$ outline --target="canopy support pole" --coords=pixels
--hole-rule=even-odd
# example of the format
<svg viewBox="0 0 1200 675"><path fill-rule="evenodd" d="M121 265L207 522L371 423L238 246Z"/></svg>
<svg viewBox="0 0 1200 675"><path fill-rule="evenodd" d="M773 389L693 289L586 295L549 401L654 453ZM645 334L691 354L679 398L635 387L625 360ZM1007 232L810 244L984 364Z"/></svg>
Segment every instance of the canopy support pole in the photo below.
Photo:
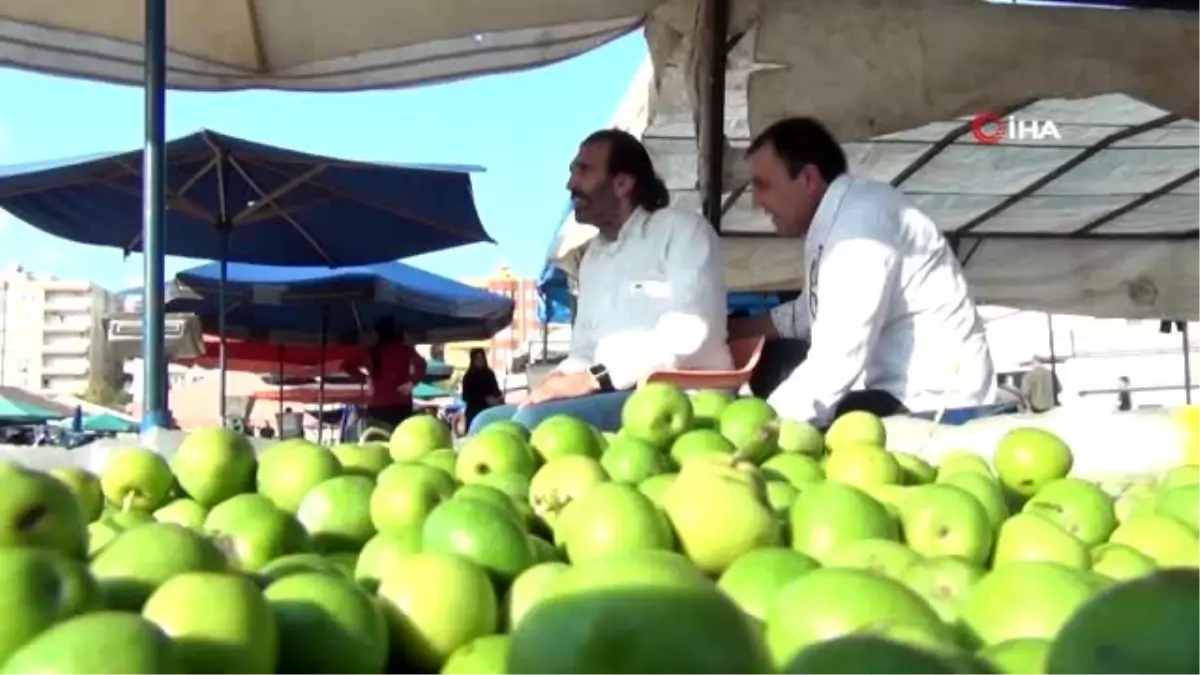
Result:
<svg viewBox="0 0 1200 675"><path fill-rule="evenodd" d="M281 433L284 422L284 345L280 344L277 348L278 352L278 373L279 379L278 384L279 400L278 404L279 422L279 428Z"/></svg>
<svg viewBox="0 0 1200 675"><path fill-rule="evenodd" d="M219 411L221 427L225 427L227 423L227 371L228 367L227 352L227 331L226 320L227 306L226 289L228 273L228 257L229 231L223 227L220 232L221 240L220 244L221 248L220 273L218 295L219 368Z"/></svg>
<svg viewBox="0 0 1200 675"><path fill-rule="evenodd" d="M328 305L322 305L321 315L320 352L320 376L318 390L318 436L317 440L318 444L323 443L324 420L323 416L324 412L325 396L325 368L327 356L328 309Z"/></svg>
<svg viewBox="0 0 1200 675"><path fill-rule="evenodd" d="M703 0L700 9L704 14L697 49L701 63L701 72L696 74L698 99L703 96L704 102L700 107L699 142L702 164L704 194L703 213L717 232L721 231L723 183L723 161L726 142L724 131L727 57L727 45L730 11L730 0Z"/></svg>
<svg viewBox="0 0 1200 675"><path fill-rule="evenodd" d="M166 0L145 0L144 93L145 130L143 165L143 255L144 271L142 322L143 394L141 427L143 431L170 426L170 416L167 404L167 387L164 327L165 319L164 294L165 247L164 243L165 195L165 94L167 38L166 33Z"/></svg>
<svg viewBox="0 0 1200 675"><path fill-rule="evenodd" d="M1048 333L1049 351L1050 368L1052 379L1053 402L1055 406L1060 405L1058 388L1057 363L1054 334L1053 315L1047 312L1046 316Z"/></svg>
<svg viewBox="0 0 1200 675"><path fill-rule="evenodd" d="M1185 397L1185 404L1192 404L1192 380L1190 368L1190 349L1189 326L1187 320L1179 323L1180 329L1183 354Z"/></svg>

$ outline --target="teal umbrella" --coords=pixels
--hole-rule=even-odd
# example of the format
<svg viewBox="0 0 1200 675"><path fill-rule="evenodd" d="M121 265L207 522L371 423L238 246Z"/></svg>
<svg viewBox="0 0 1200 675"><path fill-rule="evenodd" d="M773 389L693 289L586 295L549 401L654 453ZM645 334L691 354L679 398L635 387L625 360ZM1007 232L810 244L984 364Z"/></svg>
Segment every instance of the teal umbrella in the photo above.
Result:
<svg viewBox="0 0 1200 675"><path fill-rule="evenodd" d="M0 424L41 424L69 417L72 411L69 409L15 387L0 387Z"/></svg>
<svg viewBox="0 0 1200 675"><path fill-rule="evenodd" d="M138 430L137 424L112 414L104 413L96 415L89 416L84 419L82 426L85 431L103 433L132 433Z"/></svg>
<svg viewBox="0 0 1200 675"><path fill-rule="evenodd" d="M414 387L412 394L415 399L430 399L454 395L451 391L439 386L425 382L421 382Z"/></svg>

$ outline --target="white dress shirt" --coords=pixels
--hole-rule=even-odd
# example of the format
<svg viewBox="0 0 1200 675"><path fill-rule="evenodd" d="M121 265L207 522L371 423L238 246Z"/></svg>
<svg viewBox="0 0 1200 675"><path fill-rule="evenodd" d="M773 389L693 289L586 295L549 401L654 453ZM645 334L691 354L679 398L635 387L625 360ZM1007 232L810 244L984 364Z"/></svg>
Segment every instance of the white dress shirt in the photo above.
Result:
<svg viewBox="0 0 1200 675"><path fill-rule="evenodd" d="M820 423L829 422L838 400L853 389L874 389L889 392L913 412L994 403L997 386L982 319L970 297L965 277L952 248L933 222L890 185L844 174L830 185L819 206L805 241L805 292L794 301L773 309L771 316L780 336L810 340L810 350L804 362L771 394L769 402L783 417Z"/></svg>
<svg viewBox="0 0 1200 675"><path fill-rule="evenodd" d="M667 207L650 213L638 207L631 215L614 241L599 235L590 240L579 267L578 295L569 356L557 369L563 372L578 372L598 363L604 365L616 389L634 387L645 375L660 369L729 369L732 363L727 344L726 293L718 233L699 213Z"/></svg>

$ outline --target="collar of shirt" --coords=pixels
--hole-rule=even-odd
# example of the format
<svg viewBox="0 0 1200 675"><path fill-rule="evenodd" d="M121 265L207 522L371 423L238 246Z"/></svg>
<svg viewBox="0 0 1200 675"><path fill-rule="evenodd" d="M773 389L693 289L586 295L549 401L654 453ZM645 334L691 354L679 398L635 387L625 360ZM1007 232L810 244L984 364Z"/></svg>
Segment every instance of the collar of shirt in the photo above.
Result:
<svg viewBox="0 0 1200 675"><path fill-rule="evenodd" d="M640 207L636 207L619 230L616 240L610 240L599 234L592 239L593 245L588 247L595 250L598 254L615 255L627 242L643 238L645 226L649 219L649 213Z"/></svg>
<svg viewBox="0 0 1200 675"><path fill-rule="evenodd" d="M849 174L843 173L828 186L814 215L812 223L806 237L806 247L814 250L824 243L836 221L836 217L842 202L850 188L853 181Z"/></svg>

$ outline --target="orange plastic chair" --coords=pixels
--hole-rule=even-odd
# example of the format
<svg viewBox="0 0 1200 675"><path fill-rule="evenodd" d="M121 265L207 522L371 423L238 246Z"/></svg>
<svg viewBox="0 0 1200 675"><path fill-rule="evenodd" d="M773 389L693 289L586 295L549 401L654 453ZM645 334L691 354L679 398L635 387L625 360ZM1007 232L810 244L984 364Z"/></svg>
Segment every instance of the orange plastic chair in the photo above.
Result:
<svg viewBox="0 0 1200 675"><path fill-rule="evenodd" d="M667 382L685 389L722 389L737 390L749 382L762 353L765 340L761 337L734 339L728 343L733 362L733 370L666 370L656 371L643 378L642 383L653 382Z"/></svg>

